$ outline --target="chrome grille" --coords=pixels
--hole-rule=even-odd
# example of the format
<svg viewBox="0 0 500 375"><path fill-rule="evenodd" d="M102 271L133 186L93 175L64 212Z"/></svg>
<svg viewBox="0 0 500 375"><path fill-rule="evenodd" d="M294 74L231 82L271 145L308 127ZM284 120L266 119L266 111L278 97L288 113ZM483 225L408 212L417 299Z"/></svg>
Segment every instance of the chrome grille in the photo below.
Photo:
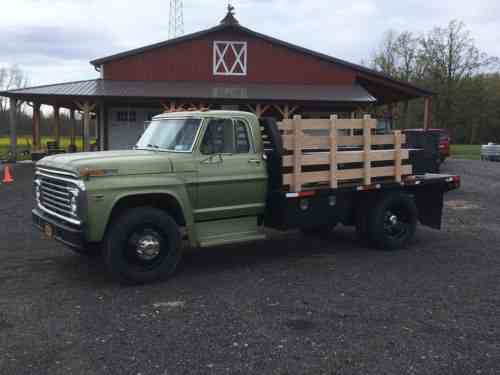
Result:
<svg viewBox="0 0 500 375"><path fill-rule="evenodd" d="M38 186L39 193L37 201L39 208L52 215L58 218L77 225L81 223L77 215L72 212L71 205L71 200L75 191L82 190L82 181L77 179L75 176L68 172L60 172L56 170L51 170L38 168L36 172L36 180L35 182Z"/></svg>

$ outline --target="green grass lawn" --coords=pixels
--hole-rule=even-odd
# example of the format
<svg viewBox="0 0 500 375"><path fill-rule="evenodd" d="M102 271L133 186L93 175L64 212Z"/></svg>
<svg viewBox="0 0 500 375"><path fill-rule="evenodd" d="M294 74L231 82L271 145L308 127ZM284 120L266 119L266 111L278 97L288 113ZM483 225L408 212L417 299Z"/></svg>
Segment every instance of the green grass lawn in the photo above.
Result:
<svg viewBox="0 0 500 375"><path fill-rule="evenodd" d="M19 136L17 142L17 147L18 153L22 153L24 151L30 151L32 143L32 138L27 136ZM8 152L10 148L10 137L0 137L0 159L5 156ZM61 137L61 147L66 150L70 143L70 137ZM41 137L41 143L43 148L47 148L46 147L47 142L54 141L54 137ZM82 151L82 138L77 136L75 142L78 150ZM31 159L30 155L18 158L25 159ZM96 140L91 140L92 143Z"/></svg>
<svg viewBox="0 0 500 375"><path fill-rule="evenodd" d="M481 151L481 145L467 145L462 144L458 145L451 145L451 157L457 159L479 160Z"/></svg>

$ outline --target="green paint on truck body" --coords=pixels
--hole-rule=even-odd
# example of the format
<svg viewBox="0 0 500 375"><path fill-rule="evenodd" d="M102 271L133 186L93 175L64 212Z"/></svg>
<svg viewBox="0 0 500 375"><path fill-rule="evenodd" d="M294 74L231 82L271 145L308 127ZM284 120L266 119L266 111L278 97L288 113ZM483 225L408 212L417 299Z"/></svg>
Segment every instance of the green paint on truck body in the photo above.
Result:
<svg viewBox="0 0 500 375"><path fill-rule="evenodd" d="M201 123L191 151L175 152L155 150L134 150L54 155L43 159L37 163L37 167L66 171L79 175L98 170L103 175L98 177L82 177L85 187L85 204L83 221L86 242L99 242L103 240L114 209L125 199L153 196L158 200L174 200L181 209L190 243L194 246L200 245L203 240L196 231L197 226L205 228L201 236L209 238L220 233L232 233L232 220L238 223L238 231L248 237L248 233L255 231L256 226L250 219L248 231L241 227L241 217L256 218L264 213L267 190L267 171L263 153L263 149L260 125L255 115L246 112L230 111L211 111L207 112L186 112L166 114L155 117L154 121L173 119L200 119ZM251 146L249 152L229 154L202 154L200 146L209 122L214 119L230 119L246 125ZM214 226L198 224L220 220L220 225L214 234L206 231Z"/></svg>

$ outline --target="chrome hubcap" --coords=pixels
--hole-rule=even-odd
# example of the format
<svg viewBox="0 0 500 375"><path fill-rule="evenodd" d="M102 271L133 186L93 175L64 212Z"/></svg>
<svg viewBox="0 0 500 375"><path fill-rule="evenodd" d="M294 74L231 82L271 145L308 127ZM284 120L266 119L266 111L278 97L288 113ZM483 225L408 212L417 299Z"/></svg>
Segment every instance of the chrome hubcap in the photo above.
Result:
<svg viewBox="0 0 500 375"><path fill-rule="evenodd" d="M385 216L384 229L387 235L394 238L399 238L405 235L407 229L405 217L404 213L398 212L394 212L388 211Z"/></svg>
<svg viewBox="0 0 500 375"><path fill-rule="evenodd" d="M140 237L137 241L136 250L137 256L141 259L146 261L150 261L156 258L160 253L160 243L159 238L152 234L147 234Z"/></svg>
<svg viewBox="0 0 500 375"><path fill-rule="evenodd" d="M389 217L389 221L391 225L395 225L398 224L398 217L396 215L392 215Z"/></svg>

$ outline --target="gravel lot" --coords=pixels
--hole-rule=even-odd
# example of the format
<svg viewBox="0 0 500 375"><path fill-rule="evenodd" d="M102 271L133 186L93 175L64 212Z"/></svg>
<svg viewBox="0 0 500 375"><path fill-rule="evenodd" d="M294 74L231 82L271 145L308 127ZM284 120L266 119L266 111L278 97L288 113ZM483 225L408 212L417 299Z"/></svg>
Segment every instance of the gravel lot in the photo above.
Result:
<svg viewBox="0 0 500 375"><path fill-rule="evenodd" d="M30 224L32 167L19 164L14 170L15 184L0 186L0 374L282 374L500 374L500 163L450 160L445 164L444 171L463 175L463 189L447 195L444 229L440 232L421 227L413 244L408 250L395 253L376 252L357 242L352 228L338 228L327 240L309 240L296 233L274 235L269 242L196 251L187 255L177 275L166 283L137 287L121 286L110 280L99 260L89 260L74 254L57 243L43 240Z"/></svg>

